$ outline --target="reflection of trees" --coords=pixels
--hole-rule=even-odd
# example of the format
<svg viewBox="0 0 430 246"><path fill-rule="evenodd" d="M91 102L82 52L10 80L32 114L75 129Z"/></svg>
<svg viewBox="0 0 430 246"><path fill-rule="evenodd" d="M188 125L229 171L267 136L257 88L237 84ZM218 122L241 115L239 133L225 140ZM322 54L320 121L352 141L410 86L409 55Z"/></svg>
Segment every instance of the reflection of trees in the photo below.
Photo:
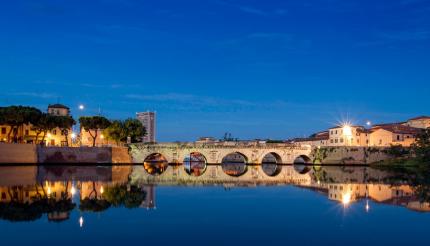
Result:
<svg viewBox="0 0 430 246"><path fill-rule="evenodd" d="M384 179L384 183L395 184L402 184L406 183L411 185L415 195L419 200L421 202L430 202L430 167L426 165L408 166L404 165L402 166L396 166L382 167L378 168L391 173L388 177Z"/></svg>
<svg viewBox="0 0 430 246"><path fill-rule="evenodd" d="M91 198L86 198L83 200L81 200L79 208L81 211L96 212L100 212L106 210L110 207L110 203L107 201L103 199Z"/></svg>
<svg viewBox="0 0 430 246"><path fill-rule="evenodd" d="M135 208L140 206L146 197L146 193L137 187L133 186L128 187L127 185L116 185L111 187L107 187L104 192L100 199L97 193L95 183L93 183L93 189L87 198L82 199L79 207L81 211L100 212L106 210L112 206L117 207L123 206L127 208Z"/></svg>
<svg viewBox="0 0 430 246"><path fill-rule="evenodd" d="M142 190L135 186L130 186L128 190L127 185L117 185L112 187L108 187L103 195L106 200L115 207L123 206L127 208L135 208L140 206L144 200L146 196L146 192L142 191Z"/></svg>
<svg viewBox="0 0 430 246"><path fill-rule="evenodd" d="M33 221L39 219L45 213L55 213L68 212L74 209L75 205L72 203L71 199L62 199L58 201L45 197L41 198L36 198L31 202L24 203L13 200L8 203L0 203L0 219L3 219L11 221Z"/></svg>

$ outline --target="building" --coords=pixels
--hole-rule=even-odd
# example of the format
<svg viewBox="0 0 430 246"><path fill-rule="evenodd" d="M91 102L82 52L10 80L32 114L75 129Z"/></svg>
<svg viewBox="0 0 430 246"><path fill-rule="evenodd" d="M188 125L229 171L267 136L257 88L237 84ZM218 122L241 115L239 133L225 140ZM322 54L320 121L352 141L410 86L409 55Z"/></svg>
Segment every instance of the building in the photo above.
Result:
<svg viewBox="0 0 430 246"><path fill-rule="evenodd" d="M369 142L369 146L388 147L392 145L400 145L408 147L415 142L415 136L419 133L420 129L397 123L392 124L386 124L376 125L372 127Z"/></svg>
<svg viewBox="0 0 430 246"><path fill-rule="evenodd" d="M349 146L364 147L368 146L381 147L388 147L394 145L399 145L408 147L416 141L417 134L422 130L430 127L430 116L419 116L421 117L412 118L405 122L396 123L380 124L375 125L368 129L362 126L346 125L348 124L333 127L328 130L314 134L307 138L297 138L292 140L291 142L305 145L316 146Z"/></svg>
<svg viewBox="0 0 430 246"><path fill-rule="evenodd" d="M142 123L146 130L146 134L143 138L143 142L145 143L156 142L156 135L155 137L156 131L156 113L154 112L138 112L140 113L136 113L137 119Z"/></svg>
<svg viewBox="0 0 430 246"><path fill-rule="evenodd" d="M70 108L64 105L60 104L56 103L58 104L50 104L48 107L47 113L51 115L58 116L69 116L70 114Z"/></svg>
<svg viewBox="0 0 430 246"><path fill-rule="evenodd" d="M407 122L403 123L405 125L416 128L425 129L430 128L430 117L428 116L420 116L408 120Z"/></svg>
<svg viewBox="0 0 430 246"><path fill-rule="evenodd" d="M294 143L299 143L304 145L317 146L327 146L329 141L329 131L323 131L314 134L307 138L296 138L287 142Z"/></svg>
<svg viewBox="0 0 430 246"><path fill-rule="evenodd" d="M92 147L93 145L93 136L97 135L95 139L95 146L99 147L116 145L117 144L113 141L105 137L104 133L104 129L93 130L87 131L83 128L81 128L80 133L80 145L83 146L88 146Z"/></svg>
<svg viewBox="0 0 430 246"><path fill-rule="evenodd" d="M329 129L329 141L326 145L333 146L367 146L369 142L368 138L369 136L369 131L361 126L356 126L344 125L342 126L337 126Z"/></svg>
<svg viewBox="0 0 430 246"><path fill-rule="evenodd" d="M66 132L63 132L58 126L45 134L40 132L36 132L32 124L24 124L23 126L15 128L11 130L11 126L7 125L0 125L0 142L6 142L8 137L9 132L11 131L10 137L16 135L17 137L16 142L22 143L33 144L39 144L43 140L45 145L50 146L67 146L71 145L72 137L72 129L70 129ZM70 116L70 110L68 107L61 104L53 104L48 106L47 113L54 116Z"/></svg>

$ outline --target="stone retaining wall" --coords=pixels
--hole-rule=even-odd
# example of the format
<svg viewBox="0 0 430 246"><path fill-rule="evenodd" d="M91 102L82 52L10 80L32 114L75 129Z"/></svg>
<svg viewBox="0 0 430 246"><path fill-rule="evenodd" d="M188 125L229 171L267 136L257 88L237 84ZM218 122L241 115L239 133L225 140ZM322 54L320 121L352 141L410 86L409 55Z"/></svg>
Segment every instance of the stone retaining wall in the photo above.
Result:
<svg viewBox="0 0 430 246"><path fill-rule="evenodd" d="M131 159L128 153L128 148L114 147L46 147L29 144L0 144L0 164L26 164L49 163L56 164L71 163L69 164L78 163L95 163L99 164L122 163L131 163Z"/></svg>
<svg viewBox="0 0 430 246"><path fill-rule="evenodd" d="M369 164L378 162L392 158L391 156L386 153L386 148L376 147L322 147L320 148L315 148L312 152L312 158L316 163L325 164Z"/></svg>
<svg viewBox="0 0 430 246"><path fill-rule="evenodd" d="M26 164L37 163L37 155L36 146L31 144L18 144L0 143L0 163L13 163Z"/></svg>

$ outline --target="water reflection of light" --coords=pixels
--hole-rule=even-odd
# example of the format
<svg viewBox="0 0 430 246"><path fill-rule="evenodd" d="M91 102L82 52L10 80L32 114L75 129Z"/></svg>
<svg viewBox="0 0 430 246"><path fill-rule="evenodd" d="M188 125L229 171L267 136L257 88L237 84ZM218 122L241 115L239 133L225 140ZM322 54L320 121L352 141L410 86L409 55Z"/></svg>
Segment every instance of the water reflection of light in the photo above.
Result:
<svg viewBox="0 0 430 246"><path fill-rule="evenodd" d="M84 220L82 216L79 218L79 222L81 229L83 226Z"/></svg>
<svg viewBox="0 0 430 246"><path fill-rule="evenodd" d="M348 193L343 194L342 199L342 203L346 206L350 204L351 200L351 193L348 192Z"/></svg>
<svg viewBox="0 0 430 246"><path fill-rule="evenodd" d="M102 194L104 193L104 189L103 186L101 186L100 191L101 195Z"/></svg>
<svg viewBox="0 0 430 246"><path fill-rule="evenodd" d="M50 187L48 187L47 190L47 194L50 195L51 193L52 192Z"/></svg>
<svg viewBox="0 0 430 246"><path fill-rule="evenodd" d="M76 188L73 186L72 185L71 192L71 193L73 197L76 193Z"/></svg>
<svg viewBox="0 0 430 246"><path fill-rule="evenodd" d="M366 212L369 212L370 208L369 203L370 202L366 201L366 207L365 205Z"/></svg>

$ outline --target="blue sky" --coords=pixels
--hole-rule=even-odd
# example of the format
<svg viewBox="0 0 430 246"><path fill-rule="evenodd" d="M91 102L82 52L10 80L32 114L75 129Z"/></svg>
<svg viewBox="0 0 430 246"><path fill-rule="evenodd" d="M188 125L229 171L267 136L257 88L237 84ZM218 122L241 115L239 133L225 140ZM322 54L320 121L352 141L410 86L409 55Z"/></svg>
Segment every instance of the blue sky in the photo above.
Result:
<svg viewBox="0 0 430 246"><path fill-rule="evenodd" d="M128 0L60 1L3 1L0 11L0 106L15 104L34 105L44 110L50 102L68 104L75 116L101 113L110 118L134 117L136 111L156 110L158 114L158 141L193 140L200 136L220 137L227 131L242 139L265 138L281 139L306 136L346 118L360 125L367 120L378 122L396 121L419 115L429 115L430 69L430 1L420 0L379 1L375 0L266 1L248 0L168 0L146 1ZM79 112L77 108L80 102L87 106L85 112Z"/></svg>

